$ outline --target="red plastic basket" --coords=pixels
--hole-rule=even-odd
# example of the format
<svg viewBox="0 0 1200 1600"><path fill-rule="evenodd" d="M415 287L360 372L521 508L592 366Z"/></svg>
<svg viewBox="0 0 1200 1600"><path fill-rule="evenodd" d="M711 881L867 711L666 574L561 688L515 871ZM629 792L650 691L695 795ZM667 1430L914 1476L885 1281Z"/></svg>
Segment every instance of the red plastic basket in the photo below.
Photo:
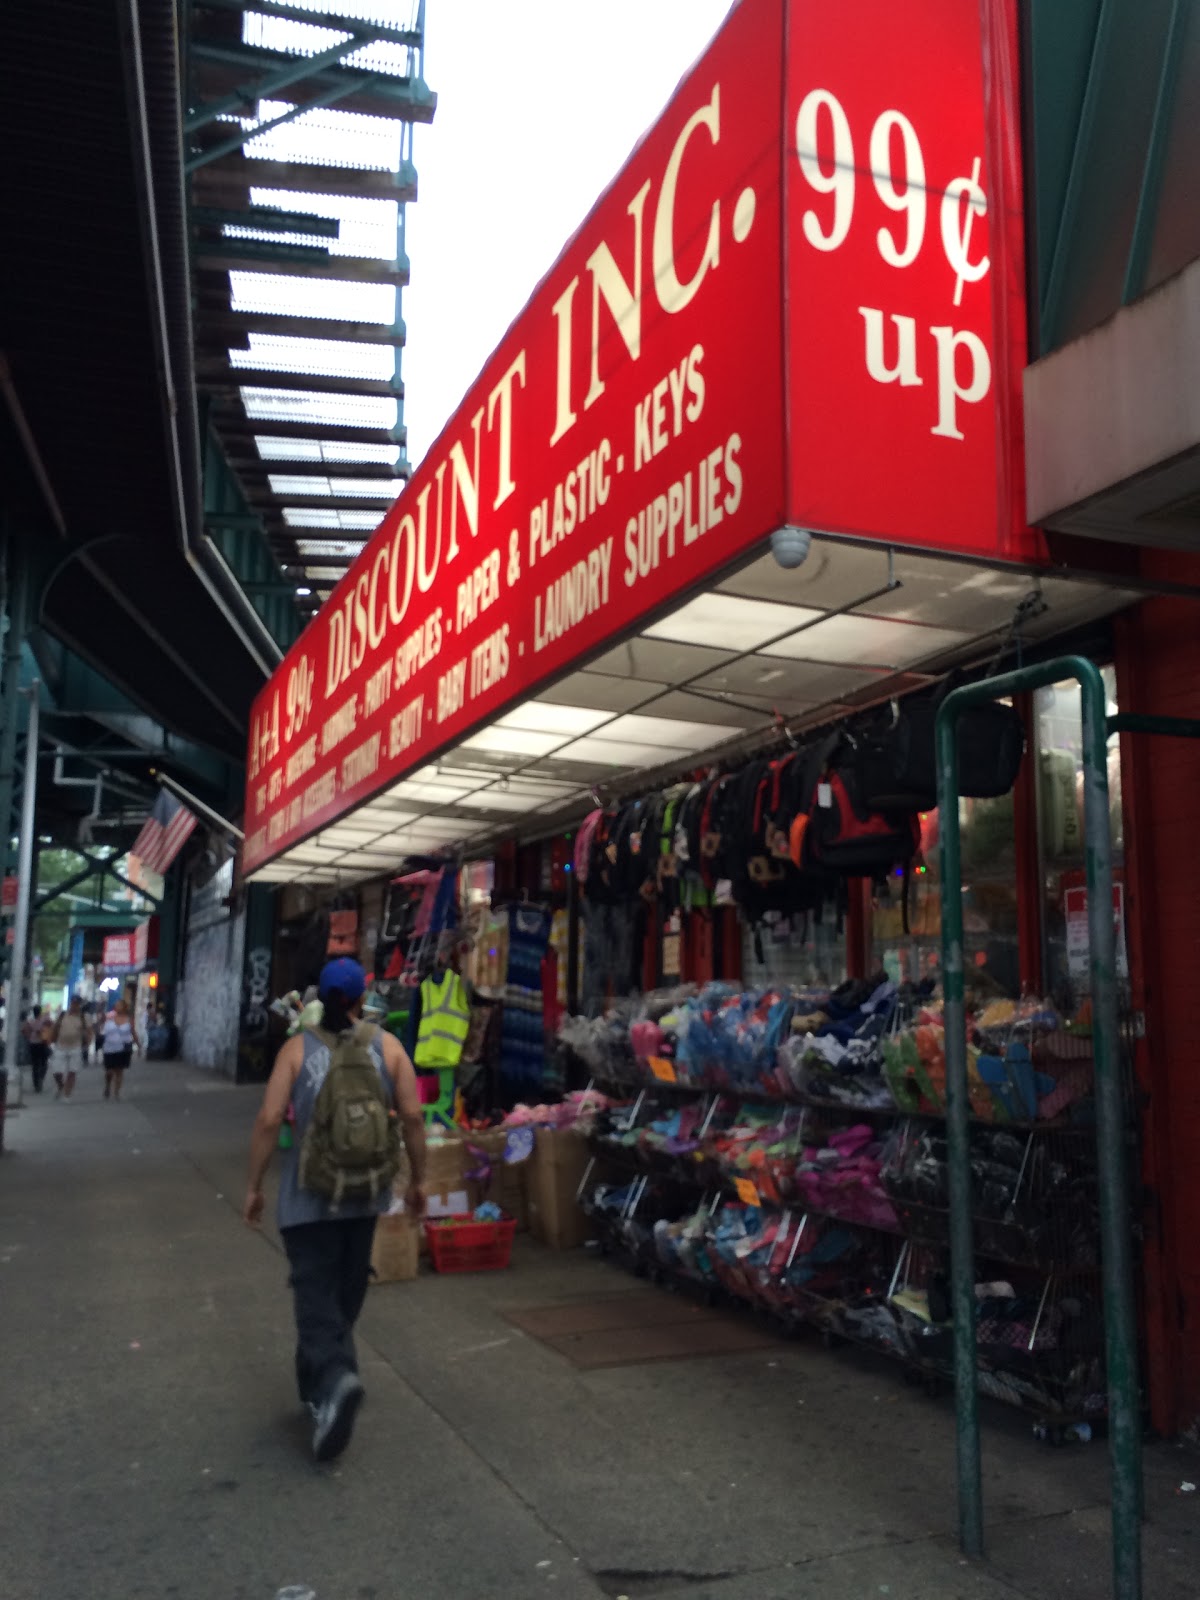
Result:
<svg viewBox="0 0 1200 1600"><path fill-rule="evenodd" d="M496 1222L449 1219L426 1222L425 1231L431 1254L434 1270L440 1273L456 1273L499 1270L509 1267L516 1226L515 1219L506 1218Z"/></svg>

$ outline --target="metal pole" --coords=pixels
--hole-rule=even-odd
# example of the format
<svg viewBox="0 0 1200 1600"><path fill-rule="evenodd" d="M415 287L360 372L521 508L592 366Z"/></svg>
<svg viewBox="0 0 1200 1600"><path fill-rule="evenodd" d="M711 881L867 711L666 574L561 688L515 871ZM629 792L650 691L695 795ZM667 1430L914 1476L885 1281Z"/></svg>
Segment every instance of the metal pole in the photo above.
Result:
<svg viewBox="0 0 1200 1600"><path fill-rule="evenodd" d="M935 727L939 821L939 848L942 894L942 944L947 1107L946 1124L950 1227L957 1464L960 1544L965 1555L978 1558L983 1554L983 1518L976 1360L976 1314L969 1129L956 718L964 691L955 691L938 710Z"/></svg>
<svg viewBox="0 0 1200 1600"><path fill-rule="evenodd" d="M9 1107L22 1104L22 1078L17 1052L25 990L31 896L36 797L39 700L39 681L34 679L28 690L21 691L29 699L22 809L18 846L18 899L13 926L14 938L6 1015L4 1060L6 1101Z"/></svg>
<svg viewBox="0 0 1200 1600"><path fill-rule="evenodd" d="M1112 1489L1113 1586L1116 1600L1141 1600L1141 1420L1125 1130L1119 1046L1112 863L1107 768L1106 698L1102 676L1094 663L1079 658L1074 675L1081 681L1086 869L1100 1209Z"/></svg>
<svg viewBox="0 0 1200 1600"><path fill-rule="evenodd" d="M974 1373L975 1344L973 1266L970 1255L971 1238L962 921L955 722L961 710L982 701L1025 692L1073 677L1081 685L1085 826L1099 1200L1112 1487L1113 1594L1116 1600L1141 1600L1141 1417L1126 1146L1119 1053L1107 751L1106 701L1102 676L1092 661L1072 655L954 690L939 709L936 727L941 842L948 1163L950 1184L956 1392L959 1456L960 1535L965 1553L978 1554L983 1540L977 1412ZM1150 727L1161 719L1138 719L1138 731L1168 731L1193 735L1193 725Z"/></svg>

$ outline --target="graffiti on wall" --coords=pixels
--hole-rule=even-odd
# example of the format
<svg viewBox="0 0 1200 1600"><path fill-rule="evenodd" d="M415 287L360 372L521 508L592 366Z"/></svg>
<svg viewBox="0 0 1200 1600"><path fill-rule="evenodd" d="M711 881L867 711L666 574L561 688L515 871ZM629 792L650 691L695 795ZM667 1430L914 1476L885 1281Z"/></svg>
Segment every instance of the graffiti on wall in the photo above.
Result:
<svg viewBox="0 0 1200 1600"><path fill-rule="evenodd" d="M189 932L180 991L178 1019L183 1057L194 1065L232 1074L236 1069L241 1005L241 984L244 917L227 918L201 929Z"/></svg>
<svg viewBox="0 0 1200 1600"><path fill-rule="evenodd" d="M243 978L242 1006L238 1042L238 1081L266 1081L270 1067L270 1018L269 1003L272 959L269 945L254 945L247 953Z"/></svg>

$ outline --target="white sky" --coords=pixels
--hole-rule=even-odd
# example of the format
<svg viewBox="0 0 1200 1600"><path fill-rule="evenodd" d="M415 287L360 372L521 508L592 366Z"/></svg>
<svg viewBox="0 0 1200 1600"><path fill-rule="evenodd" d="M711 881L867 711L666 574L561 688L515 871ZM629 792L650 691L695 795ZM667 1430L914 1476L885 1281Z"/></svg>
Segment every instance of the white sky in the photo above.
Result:
<svg viewBox="0 0 1200 1600"><path fill-rule="evenodd" d="M403 356L409 458L417 465L534 288L731 9L731 0L427 0L425 77L439 97L434 123L414 129L420 199L407 210L407 246L413 281L402 297L408 340Z"/></svg>

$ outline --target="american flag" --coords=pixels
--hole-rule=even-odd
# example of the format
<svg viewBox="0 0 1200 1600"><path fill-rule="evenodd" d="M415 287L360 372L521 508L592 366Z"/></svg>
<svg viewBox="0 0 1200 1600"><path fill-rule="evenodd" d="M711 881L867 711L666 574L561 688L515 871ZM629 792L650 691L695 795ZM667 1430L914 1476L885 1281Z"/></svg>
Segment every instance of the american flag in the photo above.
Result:
<svg viewBox="0 0 1200 1600"><path fill-rule="evenodd" d="M164 875L197 824L197 819L192 812L165 789L161 789L150 814L129 853L139 857L143 864L160 875Z"/></svg>

